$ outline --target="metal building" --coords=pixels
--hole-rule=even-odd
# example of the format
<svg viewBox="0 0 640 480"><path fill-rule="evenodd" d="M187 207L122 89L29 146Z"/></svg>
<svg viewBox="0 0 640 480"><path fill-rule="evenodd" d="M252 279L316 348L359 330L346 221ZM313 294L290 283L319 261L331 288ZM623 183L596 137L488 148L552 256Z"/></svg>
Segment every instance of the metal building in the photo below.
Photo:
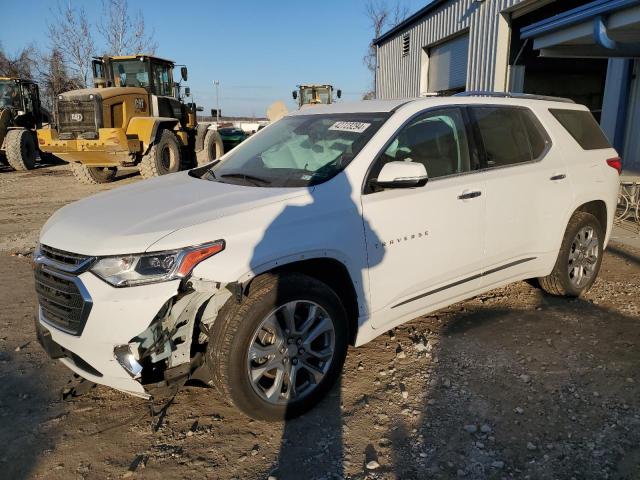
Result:
<svg viewBox="0 0 640 480"><path fill-rule="evenodd" d="M376 95L380 98L412 97L436 93L448 94L466 90L510 91L569 97L588 106L599 121L614 145L623 156L625 172L640 175L640 135L634 133L640 131L640 6L640 0L434 0L373 42L377 48Z"/></svg>

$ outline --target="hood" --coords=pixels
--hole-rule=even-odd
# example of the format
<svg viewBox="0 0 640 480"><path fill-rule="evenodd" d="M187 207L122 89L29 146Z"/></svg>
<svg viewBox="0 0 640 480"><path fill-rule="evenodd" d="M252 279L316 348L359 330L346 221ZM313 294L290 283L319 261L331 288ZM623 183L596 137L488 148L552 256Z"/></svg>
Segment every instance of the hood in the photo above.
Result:
<svg viewBox="0 0 640 480"><path fill-rule="evenodd" d="M89 197L61 208L49 219L41 231L40 242L51 247L75 253L94 256L144 252L154 243L169 234L183 228L207 222L246 210L251 210L272 203L282 202L308 193L308 188L266 188L228 184L194 178L185 171L125 186Z"/></svg>
<svg viewBox="0 0 640 480"><path fill-rule="evenodd" d="M75 98L87 98L91 95L96 95L103 99L106 99L122 95L134 94L141 95L147 95L147 91L143 88L135 87L106 87L102 88L90 88L74 90L60 94L64 98L62 99L69 100Z"/></svg>

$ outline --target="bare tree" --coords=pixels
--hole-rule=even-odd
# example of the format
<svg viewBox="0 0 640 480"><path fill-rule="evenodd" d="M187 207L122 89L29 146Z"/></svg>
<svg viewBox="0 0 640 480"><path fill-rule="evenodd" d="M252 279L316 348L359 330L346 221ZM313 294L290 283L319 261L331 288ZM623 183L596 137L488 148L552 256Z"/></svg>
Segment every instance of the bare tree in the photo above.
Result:
<svg viewBox="0 0 640 480"><path fill-rule="evenodd" d="M42 55L38 63L38 82L41 88L41 100L47 110L52 110L56 98L60 93L79 88L82 82L79 78L71 76L67 70L62 53L58 50L54 50L49 54Z"/></svg>
<svg viewBox="0 0 640 480"><path fill-rule="evenodd" d="M58 52L71 75L77 78L80 88L88 86L92 57L95 53L95 44L93 39L92 30L84 8L75 9L70 2L65 6L59 4L52 16L52 21L48 26L48 33L52 51Z"/></svg>
<svg viewBox="0 0 640 480"><path fill-rule="evenodd" d="M7 54L0 43L0 76L8 77L31 78L33 69L36 63L36 55L35 48L31 45L24 48L18 53L14 55Z"/></svg>
<svg viewBox="0 0 640 480"><path fill-rule="evenodd" d="M364 64L371 73L372 77L372 90L364 94L363 99L368 99L375 98L377 62L377 54L376 47L373 42L376 39L387 29L394 27L403 21L408 15L409 11L406 6L397 1L391 6L384 0L368 0L365 8L365 12L370 23L373 34L373 38L363 59Z"/></svg>
<svg viewBox="0 0 640 480"><path fill-rule="evenodd" d="M98 30L103 38L106 45L106 53L112 55L119 55L145 53L154 54L157 46L152 33L147 35L145 28L145 23L141 11L136 12L133 16L129 14L128 0L103 0L103 21L97 25Z"/></svg>

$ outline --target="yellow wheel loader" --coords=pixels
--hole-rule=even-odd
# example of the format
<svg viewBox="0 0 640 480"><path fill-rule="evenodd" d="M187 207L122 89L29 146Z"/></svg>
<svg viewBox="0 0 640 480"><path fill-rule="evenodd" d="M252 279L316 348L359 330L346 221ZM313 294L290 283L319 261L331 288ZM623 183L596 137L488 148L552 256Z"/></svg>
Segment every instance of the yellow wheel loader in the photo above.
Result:
<svg viewBox="0 0 640 480"><path fill-rule="evenodd" d="M38 142L41 150L52 153L69 163L76 178L83 183L93 184L110 182L114 179L118 168L137 166L142 176L148 178L171 173L219 158L223 153L222 141L216 131L197 124L195 103L185 101L190 95L189 87L183 88L173 77L175 62L148 55L94 57L92 64L95 87L67 92L58 96L55 108L55 124L52 128L38 130ZM180 67L180 78L186 82L188 73L185 66ZM206 148L204 155L195 155Z"/></svg>
<svg viewBox="0 0 640 480"><path fill-rule="evenodd" d="M16 78L0 78L0 163L6 163L15 170L28 170L35 167L39 154L37 144L36 129L42 127L44 123L49 122L49 113L41 106L38 85L31 80Z"/></svg>
<svg viewBox="0 0 640 480"><path fill-rule="evenodd" d="M333 94L334 88L332 85L308 84L310 85L298 85L296 90L292 91L292 98L297 101L299 109L309 105L330 104L334 102ZM342 91L337 88L336 93L337 99L341 98Z"/></svg>

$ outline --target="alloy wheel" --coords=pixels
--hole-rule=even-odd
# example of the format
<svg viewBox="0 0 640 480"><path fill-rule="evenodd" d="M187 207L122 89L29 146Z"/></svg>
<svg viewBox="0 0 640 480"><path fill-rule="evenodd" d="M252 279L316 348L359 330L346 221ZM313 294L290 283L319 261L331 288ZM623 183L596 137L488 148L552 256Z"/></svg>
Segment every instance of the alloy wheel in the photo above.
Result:
<svg viewBox="0 0 640 480"><path fill-rule="evenodd" d="M578 232L574 238L569 251L568 268L569 279L575 288L581 288L589 282L595 274L595 271L598 260L599 252L599 240L596 232L594 228L590 226L584 226Z"/></svg>
<svg viewBox="0 0 640 480"><path fill-rule="evenodd" d="M326 310L316 303L305 300L296 300L279 306L262 320L252 337L247 354L247 374L254 391L264 400L273 404L283 404L306 397L321 383L330 368L335 352L335 330L333 322Z"/></svg>

